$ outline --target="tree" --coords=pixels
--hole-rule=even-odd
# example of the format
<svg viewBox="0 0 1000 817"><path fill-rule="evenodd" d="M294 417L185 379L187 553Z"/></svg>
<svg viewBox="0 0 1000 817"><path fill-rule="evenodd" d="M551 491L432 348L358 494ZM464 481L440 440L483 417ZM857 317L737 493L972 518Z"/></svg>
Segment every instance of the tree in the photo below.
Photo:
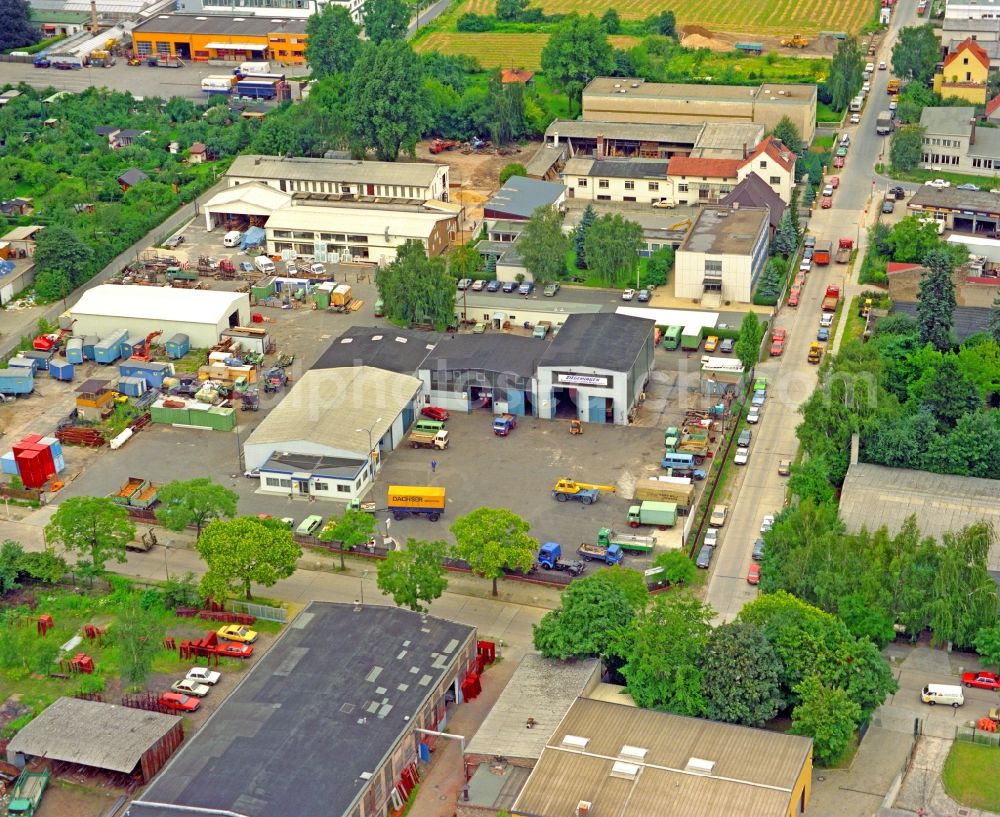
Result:
<svg viewBox="0 0 1000 817"><path fill-rule="evenodd" d="M930 343L934 348L943 351L951 348L954 312L956 305L955 291L953 277L953 264L951 256L944 249L935 249L926 255L922 263L926 270L921 278L918 295L917 314L920 333L920 343L925 344Z"/></svg>
<svg viewBox="0 0 1000 817"><path fill-rule="evenodd" d="M42 301L51 302L66 298L74 289L73 283L64 270L45 270L37 273L34 282L34 288L37 295Z"/></svg>
<svg viewBox="0 0 1000 817"><path fill-rule="evenodd" d="M567 95L568 112L572 114L574 100L579 100L587 83L595 77L607 74L613 66L613 50L607 38L607 34L596 17L592 15L581 17L576 14L571 14L561 21L555 28L541 54L541 66L547 78L555 87Z"/></svg>
<svg viewBox="0 0 1000 817"><path fill-rule="evenodd" d="M346 7L335 3L329 3L322 6L319 12L309 16L306 28L308 38L306 46L306 58L314 77L318 79L340 73L347 73L352 69L361 47L359 36L360 28L354 22ZM371 0L364 7L371 4Z"/></svg>
<svg viewBox="0 0 1000 817"><path fill-rule="evenodd" d="M421 62L407 43L394 40L388 40L376 46L363 48L351 71L349 80L350 94L346 114L352 135L362 149L373 149L380 161L395 161L402 149L413 157L416 143L429 118L422 81ZM396 3L402 0L378 0L383 3ZM370 0L365 5L366 10L374 4Z"/></svg>
<svg viewBox="0 0 1000 817"><path fill-rule="evenodd" d="M734 346L734 353L743 366L745 376L751 377L757 362L763 337L764 328L754 312L748 310L741 323L739 336Z"/></svg>
<svg viewBox="0 0 1000 817"><path fill-rule="evenodd" d="M456 291L454 278L449 274L445 260L439 257L428 258L423 244L417 241L408 241L398 249L396 259L389 264L380 268L376 274L376 285L387 316L392 321L405 325L430 323L440 332L454 320Z"/></svg>
<svg viewBox="0 0 1000 817"><path fill-rule="evenodd" d="M405 550L391 550L384 560L377 564L377 586L383 593L391 595L395 604L417 612L424 612L432 601L441 596L448 584L443 563L447 556L448 547L444 541L427 541L408 538Z"/></svg>
<svg viewBox="0 0 1000 817"><path fill-rule="evenodd" d="M536 649L545 656L562 660L574 658L604 655L618 631L631 624L635 613L624 591L597 579L600 573L570 583L563 596L561 607L546 614L534 629L533 642Z"/></svg>
<svg viewBox="0 0 1000 817"><path fill-rule="evenodd" d="M54 584L62 580L69 570L65 559L55 554L50 547L43 551L24 553L19 562L19 569L21 574L41 583Z"/></svg>
<svg viewBox="0 0 1000 817"><path fill-rule="evenodd" d="M518 251L526 269L531 273L536 284L543 285L555 280L566 270L566 259L567 239L562 230L562 215L552 207L542 206L535 211L523 230L518 245Z"/></svg>
<svg viewBox="0 0 1000 817"><path fill-rule="evenodd" d="M796 154L800 153L802 149L802 140L798 128L792 120L786 115L779 120L774 129L773 134L777 139L780 139L789 150Z"/></svg>
<svg viewBox="0 0 1000 817"><path fill-rule="evenodd" d="M502 185L513 176L525 177L528 175L525 167L523 164L515 162L507 165L502 169L499 175L499 183Z"/></svg>
<svg viewBox="0 0 1000 817"><path fill-rule="evenodd" d="M0 596L19 587L18 579L21 573L21 560L24 554L23 547L17 542L9 539L0 544Z"/></svg>
<svg viewBox="0 0 1000 817"><path fill-rule="evenodd" d="M528 0L497 0L495 4L495 15L498 20L508 22L517 22L525 10L528 6Z"/></svg>
<svg viewBox="0 0 1000 817"><path fill-rule="evenodd" d="M831 64L827 84L831 98L831 106L837 111L841 111L847 108L848 104L861 88L863 68L863 63L857 40L853 37L848 37L838 43L838 47Z"/></svg>
<svg viewBox="0 0 1000 817"><path fill-rule="evenodd" d="M689 557L682 550L669 550L656 555L653 564L655 568L663 568L662 578L672 585L691 584L695 581L697 574L697 568Z"/></svg>
<svg viewBox="0 0 1000 817"><path fill-rule="evenodd" d="M655 598L652 604L638 614L635 627L623 630L609 650L624 661L621 672L627 683L628 691L640 707L660 709L682 715L697 716L704 711L705 701L702 691L703 678L698 663L711 631L710 622L712 611L688 592L677 592Z"/></svg>
<svg viewBox="0 0 1000 817"><path fill-rule="evenodd" d="M473 243L455 245L446 255L448 273L456 279L469 278L479 278L484 268L484 259Z"/></svg>
<svg viewBox="0 0 1000 817"><path fill-rule="evenodd" d="M93 252L71 229L60 224L52 224L38 234L34 256L34 263L39 276L45 276L44 280L58 286L57 282L68 281L71 285L71 289L88 280L92 272Z"/></svg>
<svg viewBox="0 0 1000 817"><path fill-rule="evenodd" d="M705 715L710 719L756 727L760 727L776 715L783 703L779 681L781 665L762 630L755 625L736 622L721 625L710 633L700 665L703 678L702 690L706 701Z"/></svg>
<svg viewBox="0 0 1000 817"><path fill-rule="evenodd" d="M663 246L648 257L643 285L647 287L664 285L668 282L669 272L673 268L675 260L675 252L671 246Z"/></svg>
<svg viewBox="0 0 1000 817"><path fill-rule="evenodd" d="M980 628L974 640L974 646L984 665L1000 668L1000 624Z"/></svg>
<svg viewBox="0 0 1000 817"><path fill-rule="evenodd" d="M938 423L938 430L945 433L954 428L962 417L973 413L982 407L982 398L976 385L960 369L956 355L947 355L942 358L939 363L913 386L914 398L923 410L930 412Z"/></svg>
<svg viewBox="0 0 1000 817"><path fill-rule="evenodd" d="M41 35L38 29L31 25L31 8L28 0L0 0L0 17L3 21L3 26L0 26L0 50L6 51L32 45L41 40Z"/></svg>
<svg viewBox="0 0 1000 817"><path fill-rule="evenodd" d="M114 629L115 642L118 652L121 678L125 686L134 689L142 688L153 667L154 658L161 648L165 631L162 621L154 610L146 609L141 605L141 595L136 593L129 596L119 609Z"/></svg>
<svg viewBox="0 0 1000 817"><path fill-rule="evenodd" d="M882 245L883 233L873 230L870 237L879 243L877 250L884 255L891 255L894 260L904 263L921 263L930 251L940 247L941 243L934 225L926 222L921 222L914 216L909 216L900 220L889 232L887 241Z"/></svg>
<svg viewBox="0 0 1000 817"><path fill-rule="evenodd" d="M796 465L792 465L788 486L792 495L797 496L801 499L809 499L817 504L821 504L833 502L835 498L835 491L829 480L829 467L823 455L817 455L808 458Z"/></svg>
<svg viewBox="0 0 1000 817"><path fill-rule="evenodd" d="M340 569L345 571L344 553L362 545L368 542L376 530L375 515L354 509L348 509L336 523L331 519L317 537L322 541L340 542L341 546L340 551Z"/></svg>
<svg viewBox="0 0 1000 817"><path fill-rule="evenodd" d="M214 519L235 517L237 510L238 494L213 481L209 478L196 478L186 481L173 481L163 486L158 493L159 504L155 513L158 522L170 530L181 531L193 524L196 528L196 539L200 537L203 527Z"/></svg>
<svg viewBox="0 0 1000 817"><path fill-rule="evenodd" d="M905 81L913 81L919 84L927 82L931 79L940 56L940 44L930 24L902 28L892 51L891 60L893 74Z"/></svg>
<svg viewBox="0 0 1000 817"><path fill-rule="evenodd" d="M615 286L624 281L630 284L639 264L639 251L646 246L642 227L638 223L626 220L618 213L598 216L588 230L585 239L585 254L588 268L605 280L610 286Z"/></svg>
<svg viewBox="0 0 1000 817"><path fill-rule="evenodd" d="M77 557L77 564L86 575L101 575L105 570L105 565L109 558L123 564L126 560L126 545L135 537L135 526L131 521L125 508L104 497L74 497L61 503L44 530L45 543L61 545L66 551L82 555Z"/></svg>
<svg viewBox="0 0 1000 817"><path fill-rule="evenodd" d="M1000 345L1000 296L996 296L993 301L988 321L987 330L995 341Z"/></svg>
<svg viewBox="0 0 1000 817"><path fill-rule="evenodd" d="M365 32L368 39L377 45L389 40L400 41L405 39L410 19L410 12L404 0L366 0L362 10ZM402 102L399 97L389 97L396 103Z"/></svg>
<svg viewBox="0 0 1000 817"><path fill-rule="evenodd" d="M781 218L777 232L772 243L772 248L786 258L789 258L795 251L798 245L799 237L794 227L791 216L791 208L787 208Z"/></svg>
<svg viewBox="0 0 1000 817"><path fill-rule="evenodd" d="M510 143L526 133L524 86L520 83L503 83L501 74L498 69L491 75L488 87L487 103L490 113L488 125L493 143L498 146ZM526 172L517 175L527 175Z"/></svg>
<svg viewBox="0 0 1000 817"><path fill-rule="evenodd" d="M586 237L590 228L597 217L593 205L588 203L576 228L573 233L573 238L575 254L575 264L578 269L586 269L588 265L586 259Z"/></svg>
<svg viewBox="0 0 1000 817"><path fill-rule="evenodd" d="M649 593L644 574L637 570L625 568L620 566L603 569L573 584L583 581L602 586L616 588L623 592L633 610L643 609L649 601Z"/></svg>
<svg viewBox="0 0 1000 817"><path fill-rule="evenodd" d="M215 520L210 523L196 544L196 548L208 567L200 583L200 591L205 597L221 601L239 589L247 600L252 599L251 588L254 583L270 588L279 580L291 576L302 553L300 546L294 540L291 531L280 520L251 517L238 517L231 520Z"/></svg>
<svg viewBox="0 0 1000 817"><path fill-rule="evenodd" d="M450 529L456 540L456 551L459 557L468 563L473 572L492 581L492 596L498 596L497 580L504 575L505 569L526 571L533 565L538 548L538 542L528 534L531 525L511 511L501 508L482 507L457 519Z"/></svg>
<svg viewBox="0 0 1000 817"><path fill-rule="evenodd" d="M890 162L892 167L899 171L909 171L921 164L923 141L925 129L919 125L903 125L892 134L890 141Z"/></svg>
<svg viewBox="0 0 1000 817"><path fill-rule="evenodd" d="M653 15L645 20L645 27L651 33L672 38L676 38L676 19L673 11L667 10L657 15Z"/></svg>
<svg viewBox="0 0 1000 817"><path fill-rule="evenodd" d="M844 690L824 685L817 677L807 677L796 689L800 702L793 710L791 733L813 738L813 757L822 765L831 765L839 759L850 745L854 732L861 720L860 707L850 699Z"/></svg>
<svg viewBox="0 0 1000 817"><path fill-rule="evenodd" d="M601 24L606 32L610 35L618 34L621 28L621 23L620 16L614 8L609 8L601 18Z"/></svg>
<svg viewBox="0 0 1000 817"><path fill-rule="evenodd" d="M937 567L934 573L928 609L930 614L928 624L932 630L932 642L934 646L950 643L965 647L973 643L981 629L996 622L998 611L998 599L995 586L986 567L988 555L996 533L989 522L977 522L956 533L948 532L943 535Z"/></svg>

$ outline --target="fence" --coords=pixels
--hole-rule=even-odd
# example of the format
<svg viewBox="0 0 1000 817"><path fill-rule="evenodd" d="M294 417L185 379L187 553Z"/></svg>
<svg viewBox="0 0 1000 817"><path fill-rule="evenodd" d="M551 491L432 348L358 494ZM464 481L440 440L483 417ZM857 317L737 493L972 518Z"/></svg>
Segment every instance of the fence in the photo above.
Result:
<svg viewBox="0 0 1000 817"><path fill-rule="evenodd" d="M234 612L239 612L252 615L259 619L279 622L283 624L287 622L287 609L280 607L275 607L242 601L238 601L232 600L229 605Z"/></svg>
<svg viewBox="0 0 1000 817"><path fill-rule="evenodd" d="M1000 746L1000 733L993 731L989 731L980 729L975 726L958 726L955 731L955 736L956 740L983 745L988 745L996 747Z"/></svg>

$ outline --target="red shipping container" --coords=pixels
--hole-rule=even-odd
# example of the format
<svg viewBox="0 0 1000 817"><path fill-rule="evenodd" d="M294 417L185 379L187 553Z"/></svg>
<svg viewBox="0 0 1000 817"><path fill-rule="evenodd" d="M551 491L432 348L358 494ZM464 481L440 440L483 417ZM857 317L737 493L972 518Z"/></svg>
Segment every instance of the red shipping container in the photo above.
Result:
<svg viewBox="0 0 1000 817"><path fill-rule="evenodd" d="M37 442L32 444L31 450L39 452L41 464L47 478L56 474L56 470L51 449L48 445Z"/></svg>
<svg viewBox="0 0 1000 817"><path fill-rule="evenodd" d="M26 488L39 488L46 482L47 476L46 476L41 452L33 450L29 450L24 452L17 460L20 475L22 482Z"/></svg>
<svg viewBox="0 0 1000 817"><path fill-rule="evenodd" d="M19 451L23 451L30 450L34 444L39 443L43 436L36 434L26 436L23 440L12 447L16 457Z"/></svg>

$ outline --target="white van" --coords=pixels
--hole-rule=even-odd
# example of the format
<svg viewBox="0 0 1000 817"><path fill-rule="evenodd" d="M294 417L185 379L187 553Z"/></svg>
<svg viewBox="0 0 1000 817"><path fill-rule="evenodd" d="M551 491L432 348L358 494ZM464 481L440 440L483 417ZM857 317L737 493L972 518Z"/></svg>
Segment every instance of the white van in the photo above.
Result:
<svg viewBox="0 0 1000 817"><path fill-rule="evenodd" d="M225 234L223 241L225 247L234 247L239 246L242 238L242 233L239 231L230 231Z"/></svg>
<svg viewBox="0 0 1000 817"><path fill-rule="evenodd" d="M258 271L264 274L275 274L275 266L273 261L266 255L259 255L254 260L254 264Z"/></svg>
<svg viewBox="0 0 1000 817"><path fill-rule="evenodd" d="M921 690L921 698L922 702L932 705L941 704L950 705L955 708L965 704L962 686L956 685L928 684Z"/></svg>

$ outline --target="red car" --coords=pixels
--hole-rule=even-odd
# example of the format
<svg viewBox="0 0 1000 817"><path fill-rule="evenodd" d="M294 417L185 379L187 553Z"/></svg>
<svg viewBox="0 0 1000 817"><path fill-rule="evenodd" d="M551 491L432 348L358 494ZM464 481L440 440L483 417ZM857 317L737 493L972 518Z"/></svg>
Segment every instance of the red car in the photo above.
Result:
<svg viewBox="0 0 1000 817"><path fill-rule="evenodd" d="M821 200L821 209L828 209L832 208L832 197L828 196L824 196Z"/></svg>
<svg viewBox="0 0 1000 817"><path fill-rule="evenodd" d="M837 168L843 168L845 164L845 160L844 157L835 157L833 160L833 166Z"/></svg>
<svg viewBox="0 0 1000 817"><path fill-rule="evenodd" d="M963 685L967 687L973 687L991 690L996 690L1000 689L1000 679L996 674L983 671L978 672L968 672L963 674L962 679Z"/></svg>
<svg viewBox="0 0 1000 817"><path fill-rule="evenodd" d="M215 652L219 655L224 657L239 658L248 658L253 655L254 648L252 645L233 642L220 643L215 649Z"/></svg>
<svg viewBox="0 0 1000 817"><path fill-rule="evenodd" d="M758 585L760 580L760 565L756 563L752 563L749 568L746 580L751 585Z"/></svg>
<svg viewBox="0 0 1000 817"><path fill-rule="evenodd" d="M792 287L787 302L789 307L798 307L801 294L801 289L798 287Z"/></svg>
<svg viewBox="0 0 1000 817"><path fill-rule="evenodd" d="M770 356L781 356L783 353L784 340L775 338L772 344L770 350Z"/></svg>
<svg viewBox="0 0 1000 817"><path fill-rule="evenodd" d="M199 708L200 702L197 698L182 694L173 692L167 692L160 695L158 702L160 706L170 709L182 712L193 712Z"/></svg>
<svg viewBox="0 0 1000 817"><path fill-rule="evenodd" d="M438 407L430 406L426 406L421 409L422 415L430 419L443 422L449 420L449 412L446 410Z"/></svg>
<svg viewBox="0 0 1000 817"><path fill-rule="evenodd" d="M839 188L840 180L838 176L833 176L828 179L828 184L835 189Z"/></svg>

